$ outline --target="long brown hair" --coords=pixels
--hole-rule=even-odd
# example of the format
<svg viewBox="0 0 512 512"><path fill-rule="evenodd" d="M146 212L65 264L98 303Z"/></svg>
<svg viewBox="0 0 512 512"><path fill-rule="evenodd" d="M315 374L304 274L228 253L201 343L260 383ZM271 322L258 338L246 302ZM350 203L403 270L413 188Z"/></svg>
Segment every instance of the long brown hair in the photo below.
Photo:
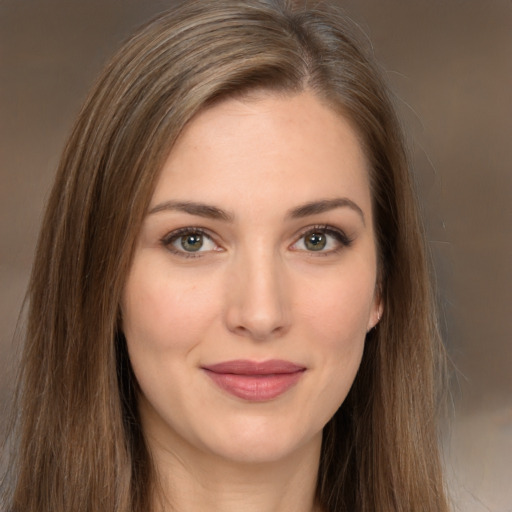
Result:
<svg viewBox="0 0 512 512"><path fill-rule="evenodd" d="M347 20L336 9L324 6L308 10L288 6L277 0L220 0L189 2L147 25L123 46L101 75L80 113L62 157L41 230L29 291L29 316L16 405L17 417L12 442L16 452L5 481L7 508L16 512L125 512L149 510L154 474L136 408L137 388L118 323L120 297L130 265L136 239L160 169L184 125L200 110L213 101L261 88L286 94L307 90L351 121L359 136L369 162L379 261L379 287L385 310L379 326L368 334L362 364L348 398L325 428L318 482L318 499L326 511L402 512L416 510L441 512L447 509L437 445L436 424L436 384L442 361L442 348L436 331L421 230L398 121L377 68Z"/></svg>

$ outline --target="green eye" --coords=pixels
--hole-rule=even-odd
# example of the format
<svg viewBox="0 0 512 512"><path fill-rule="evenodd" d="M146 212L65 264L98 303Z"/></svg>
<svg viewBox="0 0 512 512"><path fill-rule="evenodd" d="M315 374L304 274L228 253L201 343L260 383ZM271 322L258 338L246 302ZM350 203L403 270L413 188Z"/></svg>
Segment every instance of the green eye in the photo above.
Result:
<svg viewBox="0 0 512 512"><path fill-rule="evenodd" d="M323 233L314 232L306 235L304 241L305 247L310 251L321 251L326 247L327 243L327 236Z"/></svg>
<svg viewBox="0 0 512 512"><path fill-rule="evenodd" d="M327 225L317 226L313 226L308 230L304 232L297 241L290 247L294 250L304 251L308 253L317 253L323 255L335 254L343 248L348 247L352 244L352 240L341 229Z"/></svg>
<svg viewBox="0 0 512 512"><path fill-rule="evenodd" d="M179 237L179 243L184 251L191 252L195 252L200 250L203 246L204 241L203 239L203 235L199 233L192 233Z"/></svg>
<svg viewBox="0 0 512 512"><path fill-rule="evenodd" d="M203 253L216 252L222 250L215 242L210 235L204 232L201 228L188 227L173 231L165 236L161 241L164 247L173 253L183 257L198 257L204 255Z"/></svg>

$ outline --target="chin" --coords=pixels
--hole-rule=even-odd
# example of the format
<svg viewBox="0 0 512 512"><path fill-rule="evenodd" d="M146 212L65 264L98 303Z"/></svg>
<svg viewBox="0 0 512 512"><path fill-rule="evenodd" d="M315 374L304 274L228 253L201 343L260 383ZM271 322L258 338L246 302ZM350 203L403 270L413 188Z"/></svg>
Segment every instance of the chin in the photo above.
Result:
<svg viewBox="0 0 512 512"><path fill-rule="evenodd" d="M227 436L223 435L206 441L210 451L220 457L234 463L251 464L261 464L277 462L291 458L305 450L320 450L322 435L322 430L313 433L301 432L291 432L287 429L274 427L253 422L251 425L231 430Z"/></svg>

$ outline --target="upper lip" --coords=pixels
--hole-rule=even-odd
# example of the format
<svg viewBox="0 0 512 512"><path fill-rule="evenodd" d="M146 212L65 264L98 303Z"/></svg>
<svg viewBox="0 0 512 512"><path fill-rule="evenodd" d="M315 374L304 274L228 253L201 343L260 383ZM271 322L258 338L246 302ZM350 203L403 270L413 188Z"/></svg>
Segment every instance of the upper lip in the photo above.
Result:
<svg viewBox="0 0 512 512"><path fill-rule="evenodd" d="M246 375L259 375L288 374L306 370L304 366L300 365L284 360L273 359L259 362L248 360L232 360L209 365L202 366L203 369L216 373L223 374Z"/></svg>

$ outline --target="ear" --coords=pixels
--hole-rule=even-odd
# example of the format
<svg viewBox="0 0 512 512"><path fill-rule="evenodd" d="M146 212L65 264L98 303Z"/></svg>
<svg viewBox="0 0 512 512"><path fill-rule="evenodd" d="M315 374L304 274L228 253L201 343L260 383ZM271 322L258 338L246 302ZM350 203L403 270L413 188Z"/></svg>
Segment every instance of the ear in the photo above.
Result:
<svg viewBox="0 0 512 512"><path fill-rule="evenodd" d="M382 297L379 286L377 286L375 292L370 314L367 327L367 333L372 329L377 326L381 319L383 314L384 308Z"/></svg>

